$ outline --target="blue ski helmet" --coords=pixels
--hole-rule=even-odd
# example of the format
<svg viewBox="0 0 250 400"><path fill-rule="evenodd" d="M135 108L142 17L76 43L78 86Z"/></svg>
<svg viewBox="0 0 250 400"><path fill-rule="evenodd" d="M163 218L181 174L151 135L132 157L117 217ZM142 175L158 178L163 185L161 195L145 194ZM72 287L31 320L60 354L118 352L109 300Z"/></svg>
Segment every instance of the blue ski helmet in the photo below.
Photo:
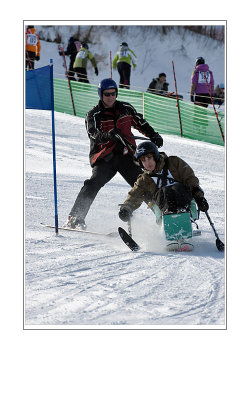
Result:
<svg viewBox="0 0 250 400"><path fill-rule="evenodd" d="M138 159L144 155L151 153L154 155L155 161L158 161L160 157L160 152L159 154L158 148L153 142L149 141L144 141L146 142L142 142L137 146L135 154L135 158L138 162L140 160Z"/></svg>
<svg viewBox="0 0 250 400"><path fill-rule="evenodd" d="M98 94L101 100L102 100L103 92L104 90L109 89L115 89L116 91L116 97L118 94L118 90L117 85L115 81L109 78L105 79L103 79L98 85Z"/></svg>

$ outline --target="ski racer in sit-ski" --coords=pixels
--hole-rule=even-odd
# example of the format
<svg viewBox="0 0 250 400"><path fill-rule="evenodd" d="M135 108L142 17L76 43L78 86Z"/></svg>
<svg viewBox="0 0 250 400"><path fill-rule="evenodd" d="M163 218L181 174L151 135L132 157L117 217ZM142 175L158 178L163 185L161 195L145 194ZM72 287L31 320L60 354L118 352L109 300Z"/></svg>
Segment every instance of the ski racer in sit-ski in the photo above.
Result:
<svg viewBox="0 0 250 400"><path fill-rule="evenodd" d="M191 212L192 202L195 201L200 211L207 212L209 206L203 191L199 185L199 180L195 175L191 167L183 160L176 156L168 156L163 152L159 152L157 147L154 143L147 141L139 144L135 153L135 158L144 169L144 173L139 176L133 187L129 192L126 200L120 207L119 215L120 219L126 222L130 220L134 211L141 206L142 202L149 204L157 214L161 216L160 220L163 220L165 234L167 241L167 249L177 251L190 251L193 247L188 239L192 237L191 218Z"/></svg>

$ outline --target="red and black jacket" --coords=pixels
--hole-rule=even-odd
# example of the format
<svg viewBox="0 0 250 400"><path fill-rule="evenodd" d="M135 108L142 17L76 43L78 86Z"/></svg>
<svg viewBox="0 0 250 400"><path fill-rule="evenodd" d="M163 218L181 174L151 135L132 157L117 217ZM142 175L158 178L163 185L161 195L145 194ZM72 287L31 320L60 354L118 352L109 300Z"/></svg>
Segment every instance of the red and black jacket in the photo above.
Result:
<svg viewBox="0 0 250 400"><path fill-rule="evenodd" d="M137 112L132 105L126 102L116 101L112 108L105 108L101 100L97 105L87 113L85 121L87 133L90 139L90 154L89 154L91 166L93 167L97 161L106 156L112 152L116 152L121 144L110 140L108 141L103 134L109 131L113 128L120 128L122 137L129 145L128 150L132 155L136 148L136 143L132 133L131 128L135 128L146 137L150 138L156 134L154 130L143 117L142 114L138 113Z"/></svg>

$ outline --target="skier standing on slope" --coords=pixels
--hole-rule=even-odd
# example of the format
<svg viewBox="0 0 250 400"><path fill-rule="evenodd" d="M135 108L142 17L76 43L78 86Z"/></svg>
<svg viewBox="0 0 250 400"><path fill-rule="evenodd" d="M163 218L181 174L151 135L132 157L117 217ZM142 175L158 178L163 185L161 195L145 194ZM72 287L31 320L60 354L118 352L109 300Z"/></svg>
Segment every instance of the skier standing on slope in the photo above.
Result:
<svg viewBox="0 0 250 400"><path fill-rule="evenodd" d="M87 43L82 43L82 45L79 51L76 56L73 66L74 70L77 74L79 83L80 82L86 83L90 83L87 76L87 63L89 59L95 71L95 73L98 77L98 73L97 63L95 58L93 54L89 51L89 47Z"/></svg>
<svg viewBox="0 0 250 400"><path fill-rule="evenodd" d="M138 145L135 154L135 158L144 169L144 173L139 176L134 186L128 194L127 198L120 208L119 215L120 219L126 222L131 219L133 211L140 207L143 201L147 203L151 202L156 204L163 214L174 214L189 211L192 198L194 198L198 206L199 210L204 212L208 210L209 206L202 190L199 185L199 181L192 169L184 160L176 156L168 156L163 152L159 153L158 148L151 142L143 142Z"/></svg>
<svg viewBox="0 0 250 400"><path fill-rule="evenodd" d="M161 147L163 144L163 139L134 108L132 105L126 102L117 101L118 90L116 82L111 79L104 79L98 84L99 103L87 113L85 121L87 131L90 141L90 163L93 169L90 179L85 180L84 184L77 197L71 211L65 226L78 229L86 229L85 218L91 205L100 189L114 177L118 171L132 188L139 175L143 172L139 165L134 162L134 152L136 148L136 143L131 130L132 127L136 129L150 139L156 146Z"/></svg>
<svg viewBox="0 0 250 400"><path fill-rule="evenodd" d="M136 59L135 61L136 56L132 50L128 48L128 44L125 42L120 43L120 48L114 57L112 65L115 70L117 68L120 78L119 87L129 89L130 87L131 62L135 70L136 66Z"/></svg>
<svg viewBox="0 0 250 400"><path fill-rule="evenodd" d="M214 85L214 80L212 71L210 70L203 57L198 57L196 60L196 65L191 77L191 85L190 94L191 92L190 98L191 102L194 102L194 104L207 108L211 101L209 92L210 92L213 97ZM209 86L209 90L207 86L206 79Z"/></svg>
<svg viewBox="0 0 250 400"><path fill-rule="evenodd" d="M68 41L68 43L66 51L64 51L64 55L67 56L69 56L70 60L70 62L68 74L68 78L71 80L76 80L74 77L75 72L74 71L73 67L76 56L81 46L81 42L73 37L70 37ZM60 57L61 56L63 56L63 52L61 49L59 52Z"/></svg>
<svg viewBox="0 0 250 400"><path fill-rule="evenodd" d="M25 46L26 55L25 59L26 61L25 65L26 65L25 69L33 70L35 67L35 60L38 61L40 60L40 54L41 46L40 42L39 37L34 26L32 25L28 25L25 34L25 41L26 39Z"/></svg>

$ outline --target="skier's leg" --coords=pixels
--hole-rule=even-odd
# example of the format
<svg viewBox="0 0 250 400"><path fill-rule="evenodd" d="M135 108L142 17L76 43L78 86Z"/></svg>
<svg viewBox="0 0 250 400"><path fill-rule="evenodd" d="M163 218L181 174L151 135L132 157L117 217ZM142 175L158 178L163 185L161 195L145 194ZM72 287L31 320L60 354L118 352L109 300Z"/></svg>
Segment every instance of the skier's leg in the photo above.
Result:
<svg viewBox="0 0 250 400"><path fill-rule="evenodd" d="M128 155L116 155L115 160L115 166L117 170L130 186L133 187L133 186L137 179L139 175L143 173L143 171L141 167L136 164L135 163L131 155L127 154Z"/></svg>
<svg viewBox="0 0 250 400"><path fill-rule="evenodd" d="M76 80L74 77L75 72L74 71L73 65L74 63L74 59L71 59L70 62L68 74L69 79L72 80Z"/></svg>
<svg viewBox="0 0 250 400"><path fill-rule="evenodd" d="M125 88L129 89L130 87L130 82L131 66L129 64L125 63L124 64L124 71L123 69L124 77L124 88Z"/></svg>
<svg viewBox="0 0 250 400"><path fill-rule="evenodd" d="M82 68L82 78L81 82L86 83L90 83L87 76L87 72L86 68Z"/></svg>
<svg viewBox="0 0 250 400"><path fill-rule="evenodd" d="M123 63L121 62L120 61L117 65L117 69L120 76L119 87L119 88L123 88L124 86L124 78L123 67Z"/></svg>
<svg viewBox="0 0 250 400"><path fill-rule="evenodd" d="M71 210L70 215L84 220L88 212L90 207L99 191L106 183L112 179L116 172L112 167L112 163L110 162L100 161L97 165L93 167L92 175L91 178L84 181L84 185L81 189L79 193Z"/></svg>

